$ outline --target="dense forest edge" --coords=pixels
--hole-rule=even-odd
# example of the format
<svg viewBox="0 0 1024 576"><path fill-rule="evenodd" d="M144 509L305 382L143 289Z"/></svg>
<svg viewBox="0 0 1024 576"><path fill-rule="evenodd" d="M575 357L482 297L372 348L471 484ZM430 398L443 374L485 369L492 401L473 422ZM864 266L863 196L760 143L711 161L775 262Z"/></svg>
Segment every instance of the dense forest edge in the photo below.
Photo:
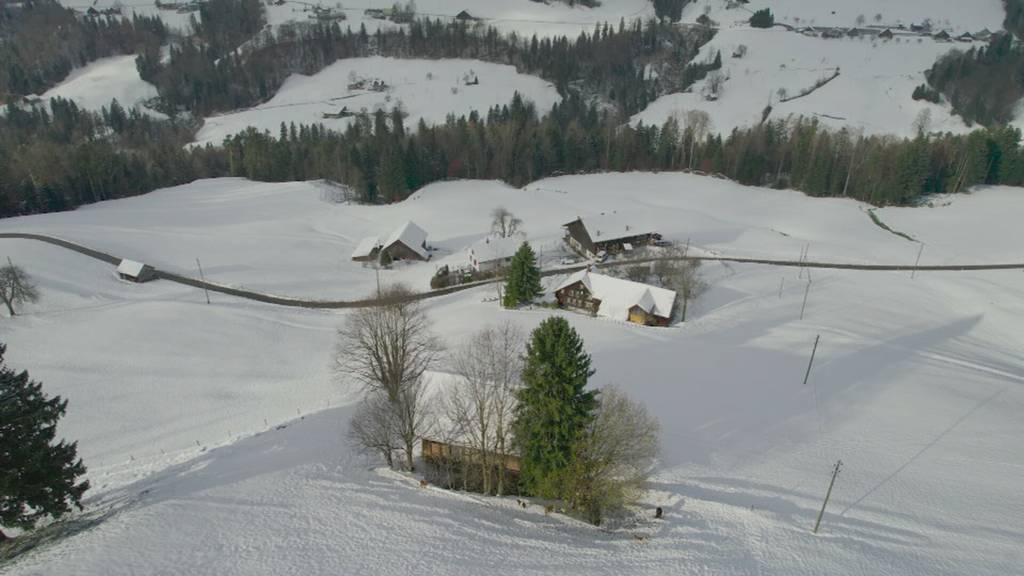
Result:
<svg viewBox="0 0 1024 576"><path fill-rule="evenodd" d="M203 178L238 176L263 181L326 179L346 185L355 200L372 203L399 201L431 182L460 178L499 179L517 187L550 176L608 171L693 171L728 178L747 185L797 189L812 196L849 197L876 205L911 204L923 195L962 191L976 184L1024 185L1019 131L993 123L968 135L937 134L921 124L916 137L900 139L823 128L814 119L773 120L723 136L710 133L707 115L688 113L657 126L629 123L627 119L662 94L683 90L722 64L720 54L704 62L693 61L701 46L711 39L714 31L673 27L667 20L599 25L576 38L524 39L475 23L416 20L403 28L371 34L332 23L267 29L259 0L213 0L203 5L188 37L175 39L165 54L160 51L168 32L148 21L96 17L74 18L78 26L91 26L102 51L52 53L55 62L76 62L113 51L136 52L140 75L158 87L159 99L153 105L172 115L161 120L114 103L99 112L88 112L63 99L12 106L0 119L0 216L66 210L97 201L130 196ZM472 58L509 65L551 81L565 100L550 110L539 110L516 94L508 105L447 120L443 125L407 127L401 108L357 116L345 131L330 131L319 125L282 125L276 135L251 129L228 139L220 146L191 147L201 116L265 102L291 73L313 74L339 59L372 55L401 57ZM1016 50L1005 34L996 37L988 49L950 54L974 60ZM20 94L60 77L61 63L52 74L13 87L7 74L7 94ZM36 14L14 15L2 8L8 33L13 22L45 26ZM29 0L28 6L65 21L54 0ZM949 65L940 60L928 77L938 79ZM935 88L922 87L923 96L937 98Z"/></svg>

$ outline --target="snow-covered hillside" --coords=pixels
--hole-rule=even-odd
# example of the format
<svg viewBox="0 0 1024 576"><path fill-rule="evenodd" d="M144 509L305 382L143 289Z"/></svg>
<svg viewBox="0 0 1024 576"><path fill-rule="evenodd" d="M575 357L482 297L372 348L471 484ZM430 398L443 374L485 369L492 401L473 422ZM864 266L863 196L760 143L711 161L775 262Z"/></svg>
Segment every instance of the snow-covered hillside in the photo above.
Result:
<svg viewBox="0 0 1024 576"><path fill-rule="evenodd" d="M1022 560L1018 471L1024 466L1023 368L1024 279L1019 271L919 274L815 270L805 320L798 320L805 284L796 270L749 265L707 265L712 287L685 325L658 330L566 313L594 356L594 385L616 383L648 406L662 421L663 455L644 506L664 506L667 519L607 533L532 508L423 488L392 474L373 471L343 443L353 383L333 380L329 362L334 333L345 313L292 310L214 295L210 306L199 291L161 281L137 286L116 280L112 268L59 248L0 238L0 249L37 277L43 301L0 325L9 365L25 369L71 403L60 433L78 441L95 485L90 506L102 519L80 533L27 554L3 569L9 574L161 574L401 573L642 574L811 574L1000 575L1014 572ZM794 258L808 241L811 258L911 262L918 245L878 228L856 203L739 187L728 182L681 175L622 174L549 179L521 191L493 183L457 182L433 185L403 203L379 208L325 204L314 185L211 181L63 213L2 221L0 229L50 232L159 265L188 269L197 255L213 279L327 296L369 285L374 272L345 262L352 239L413 217L444 251L463 246L487 231L487 210L501 203L523 218L531 240L556 242L564 217L614 210L650 215L667 236L710 251ZM982 189L930 208L878 210L878 216L892 228L928 242L923 262L1019 260L1015 222L1024 197L1012 189ZM502 311L483 288L426 302L438 332L452 345L485 324L508 320L530 330L553 310ZM833 463L844 462L820 535L809 534ZM809 384L801 385L811 345L818 334L822 339ZM432 269L430 263L409 266L387 279ZM275 430L299 412L305 418Z"/></svg>
<svg viewBox="0 0 1024 576"><path fill-rule="evenodd" d="M292 75L270 101L255 108L208 118L197 136L197 142L219 145L224 139L251 126L261 130L269 130L276 138L281 124L322 124L329 128L343 130L352 120L351 116L340 118L325 118L323 114L337 114L344 108L353 114L363 111L372 113L379 109L389 112L396 106L407 112L406 125L413 130L421 118L430 124L443 123L449 114L468 115L473 109L484 115L489 108L508 104L515 92L534 102L542 115L561 99L553 85L539 78L517 73L514 67L464 59L426 60L371 57L340 60L312 76ZM376 90L371 84L379 80L385 84ZM350 89L350 84L362 82L359 87Z"/></svg>
<svg viewBox="0 0 1024 576"><path fill-rule="evenodd" d="M104 107L109 107L114 98L126 109L137 108L149 114L162 117L164 115L144 107L147 101L157 96L156 88L140 78L135 62L135 56L128 55L100 59L73 71L59 84L41 95L41 99L45 101L57 97L73 100L82 108L97 111Z"/></svg>
<svg viewBox="0 0 1024 576"><path fill-rule="evenodd" d="M772 119L801 116L819 119L824 125L862 129L867 134L914 135L914 122L923 110L929 110L932 130L959 132L969 130L959 117L953 116L948 105L937 105L911 99L914 88L925 82L924 72L943 54L952 48L951 44L914 36L901 36L888 40L865 37L834 39L807 36L782 29L761 30L747 29L722 29L714 39L702 48L698 61L710 60L721 52L725 79L717 99L705 98L707 80L699 82L689 92L664 95L635 117L635 121L660 124L673 115L682 120L687 110L704 110L710 115L714 132L727 134L735 128L753 126L761 122L766 105L772 105ZM840 75L815 90L817 84L833 76L838 71ZM746 55L739 57L740 46L746 46Z"/></svg>

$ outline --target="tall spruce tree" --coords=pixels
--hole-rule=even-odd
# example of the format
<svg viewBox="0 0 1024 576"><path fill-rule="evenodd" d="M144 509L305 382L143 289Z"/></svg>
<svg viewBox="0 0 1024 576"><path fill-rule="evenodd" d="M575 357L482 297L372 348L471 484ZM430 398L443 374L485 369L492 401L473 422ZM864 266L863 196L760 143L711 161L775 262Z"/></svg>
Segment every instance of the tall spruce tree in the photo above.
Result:
<svg viewBox="0 0 1024 576"><path fill-rule="evenodd" d="M41 384L30 380L27 371L17 372L5 366L3 358L7 346L0 344L0 526L30 529L41 519L48 516L56 518L70 511L72 506L81 507L81 498L89 486L88 481L78 481L79 477L85 474L86 468L77 456L77 443L54 442L57 422L65 412L67 402L59 396L49 398L41 391ZM0 541L7 539L0 530Z"/></svg>
<svg viewBox="0 0 1024 576"><path fill-rule="evenodd" d="M525 493L547 498L568 498L565 492L576 446L594 416L598 403L595 391L584 390L592 373L591 358L584 348L582 339L563 317L553 317L545 320L534 330L528 343L523 378L523 387L520 393L514 428L522 459L521 487Z"/></svg>
<svg viewBox="0 0 1024 576"><path fill-rule="evenodd" d="M524 242L513 257L509 265L503 300L503 305L507 308L513 308L520 305L529 303L543 294L543 290L540 281L540 272L536 256L529 244Z"/></svg>

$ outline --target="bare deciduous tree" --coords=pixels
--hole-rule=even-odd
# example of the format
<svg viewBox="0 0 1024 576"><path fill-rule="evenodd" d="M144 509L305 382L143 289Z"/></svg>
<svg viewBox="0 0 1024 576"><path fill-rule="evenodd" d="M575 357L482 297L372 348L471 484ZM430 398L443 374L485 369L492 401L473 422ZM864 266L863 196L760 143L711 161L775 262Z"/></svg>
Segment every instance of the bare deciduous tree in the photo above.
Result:
<svg viewBox="0 0 1024 576"><path fill-rule="evenodd" d="M709 285L704 279L701 270L701 261L688 258L688 248L671 248L665 255L666 259L658 261L655 265L654 273L661 286L676 291L677 295L676 305L677 309L674 313L678 313L682 322L686 320L689 305L707 291Z"/></svg>
<svg viewBox="0 0 1024 576"><path fill-rule="evenodd" d="M380 454L389 467L394 467L394 454L400 450L400 440L392 405L383 394L371 393L358 404L349 424L348 437L351 443L360 449Z"/></svg>
<svg viewBox="0 0 1024 576"><path fill-rule="evenodd" d="M697 142L703 139L706 134L710 129L711 123L711 119L708 113L702 110L690 110L686 112L686 128L691 131L691 138L689 156L689 169L694 170L694 159Z"/></svg>
<svg viewBox="0 0 1024 576"><path fill-rule="evenodd" d="M491 211L492 222L491 227L492 231L501 237L506 238L514 236L519 230L522 224L522 220L517 217L504 207L498 207Z"/></svg>
<svg viewBox="0 0 1024 576"><path fill-rule="evenodd" d="M634 401L613 386L601 389L599 409L577 448L571 473L572 508L583 511L591 522L599 524L608 511L619 508L628 503L643 489L659 451L659 424L641 403Z"/></svg>
<svg viewBox="0 0 1024 576"><path fill-rule="evenodd" d="M39 292L29 276L23 269L15 265L8 260L8 264L0 269L0 298L4 303L12 317L16 315L15 306L27 303L33 303L39 301Z"/></svg>
<svg viewBox="0 0 1024 576"><path fill-rule="evenodd" d="M440 341L433 333L430 321L418 302L409 298L411 293L406 287L399 285L384 289L377 294L381 305L357 310L351 313L339 330L335 359L335 372L340 379L352 378L361 384L368 395L380 395L390 404L394 418L394 425L402 442L407 468L413 469L413 450L427 420L424 408L425 386L423 380L424 373L438 361L442 348Z"/></svg>
<svg viewBox="0 0 1024 576"><path fill-rule="evenodd" d="M463 434L479 460L482 488L485 493L503 494L505 489L502 457L508 453L512 426L523 364L524 338L520 330L509 322L495 327L487 328L473 335L456 353L453 360L453 370L460 378L449 394L447 405L450 417ZM495 467L498 471L496 487L491 480Z"/></svg>

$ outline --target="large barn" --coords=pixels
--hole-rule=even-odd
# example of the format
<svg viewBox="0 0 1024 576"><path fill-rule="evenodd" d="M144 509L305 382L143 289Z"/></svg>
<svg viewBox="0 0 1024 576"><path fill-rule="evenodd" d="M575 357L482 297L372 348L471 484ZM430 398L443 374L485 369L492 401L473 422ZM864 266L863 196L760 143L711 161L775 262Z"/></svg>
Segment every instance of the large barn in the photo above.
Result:
<svg viewBox="0 0 1024 576"><path fill-rule="evenodd" d="M583 270L571 276L556 289L555 294L560 307L570 309L617 320L652 326L667 326L671 322L672 312L677 296L675 291Z"/></svg>
<svg viewBox="0 0 1024 576"><path fill-rule="evenodd" d="M629 217L614 213L576 219L562 226L566 229L565 240L573 250L588 258L595 258L600 253L612 254L631 250L636 247L649 245L661 238L652 228L641 223L630 222Z"/></svg>
<svg viewBox="0 0 1024 576"><path fill-rule="evenodd" d="M411 221L407 221L403 225L399 226L383 244L380 249L382 255L386 254L393 260L419 260L424 261L429 260L430 256L426 245L427 232Z"/></svg>

